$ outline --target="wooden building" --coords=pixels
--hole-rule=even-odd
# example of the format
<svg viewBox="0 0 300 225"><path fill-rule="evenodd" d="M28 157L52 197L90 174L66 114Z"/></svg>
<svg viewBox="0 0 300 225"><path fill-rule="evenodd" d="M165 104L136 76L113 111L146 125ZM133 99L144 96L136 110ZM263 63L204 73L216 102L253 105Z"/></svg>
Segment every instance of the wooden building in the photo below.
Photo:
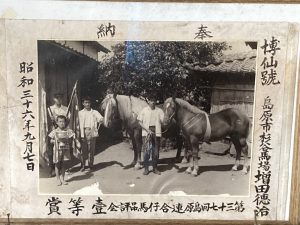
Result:
<svg viewBox="0 0 300 225"><path fill-rule="evenodd" d="M97 77L98 69L97 70L98 62L98 56L99 52L109 53L109 50L97 42L93 41L86 42L82 41L38 41L38 65L39 85L39 89L46 91L47 106L53 104L52 99L54 93L59 92L64 94L63 102L64 106L68 104L72 90L76 81L79 80L79 95L83 95L88 94L91 90L95 77Z"/></svg>
<svg viewBox="0 0 300 225"><path fill-rule="evenodd" d="M254 94L255 84L256 56L256 50L245 53L240 53L222 56L216 63L201 67L198 65L187 65L193 75L204 77L209 80L211 85L203 88L211 89L210 112L211 113L217 112L226 108L236 108L247 114L250 119L252 119L253 115Z"/></svg>
<svg viewBox="0 0 300 225"><path fill-rule="evenodd" d="M210 113L214 113L227 108L235 108L240 110L248 116L251 122L250 125L250 134L252 130L253 113L254 107L254 96L256 72L256 57L257 51L254 49L248 52L232 54L223 56L215 63L204 66L196 65L198 63L186 65L186 66L191 72L191 76L200 76L205 79L209 80L210 86L202 87L210 90ZM253 141L251 135L249 135L248 140L249 142Z"/></svg>
<svg viewBox="0 0 300 225"><path fill-rule="evenodd" d="M38 64L39 114L39 148L40 166L46 168L48 158L46 153L48 148L47 141L47 136L51 128L51 124L47 111L47 107L54 104L53 99L54 94L58 92L63 93L63 105L68 106L75 83L78 79L78 96L80 102L80 97L95 92L92 87L95 87L98 74L98 56L99 52L109 53L109 50L97 42L69 41L38 41Z"/></svg>

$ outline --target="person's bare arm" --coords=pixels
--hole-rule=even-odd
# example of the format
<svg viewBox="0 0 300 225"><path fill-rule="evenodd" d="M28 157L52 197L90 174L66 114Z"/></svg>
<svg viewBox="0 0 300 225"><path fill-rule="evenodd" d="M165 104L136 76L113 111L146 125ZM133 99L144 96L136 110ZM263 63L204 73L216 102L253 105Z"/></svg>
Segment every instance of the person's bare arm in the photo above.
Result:
<svg viewBox="0 0 300 225"><path fill-rule="evenodd" d="M141 122L143 121L138 121L140 125L142 128L143 129L148 133L154 133L150 130L148 129L150 128L145 127L143 123Z"/></svg>

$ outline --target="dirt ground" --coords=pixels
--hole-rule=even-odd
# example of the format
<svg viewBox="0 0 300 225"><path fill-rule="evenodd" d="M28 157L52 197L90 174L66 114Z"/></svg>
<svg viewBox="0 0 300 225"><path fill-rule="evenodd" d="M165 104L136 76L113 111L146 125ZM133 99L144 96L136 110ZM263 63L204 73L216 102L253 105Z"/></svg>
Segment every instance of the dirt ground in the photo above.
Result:
<svg viewBox="0 0 300 225"><path fill-rule="evenodd" d="M71 174L67 175L68 185L61 186L57 186L56 177L48 178L48 168L40 168L40 181L39 179L40 194L71 194L75 193L100 194L168 194L177 193L191 195L248 195L249 189L249 174L245 175L240 171L230 171L236 159L228 155L221 155L228 146L222 143L217 142L210 145L204 143L202 151L198 154L201 158L199 162L200 168L197 178L185 173L188 164L175 162L174 158L176 154L176 150L161 151L158 169L161 171L161 175L157 175L151 172L147 177L143 175L143 169L139 170L135 170L129 166L133 158L133 152L128 142L120 142L111 144L98 141L97 143L94 167L93 172L80 172L78 163L72 167ZM67 163L66 166L71 166Z"/></svg>

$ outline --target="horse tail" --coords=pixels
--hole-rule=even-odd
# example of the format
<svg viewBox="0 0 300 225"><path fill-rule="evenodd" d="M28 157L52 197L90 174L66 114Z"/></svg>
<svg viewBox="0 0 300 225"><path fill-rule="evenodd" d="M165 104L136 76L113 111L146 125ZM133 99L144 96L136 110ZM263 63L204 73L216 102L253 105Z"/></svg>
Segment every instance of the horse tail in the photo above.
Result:
<svg viewBox="0 0 300 225"><path fill-rule="evenodd" d="M244 124L245 122L245 138L248 138L250 131L250 120L248 116L242 113L243 116L245 121Z"/></svg>
<svg viewBox="0 0 300 225"><path fill-rule="evenodd" d="M248 138L250 131L250 121L249 117L238 109L231 108L232 112L236 115L236 119L237 119L236 123L238 122L239 125L237 129L239 130L240 136L241 134L244 138Z"/></svg>
<svg viewBox="0 0 300 225"><path fill-rule="evenodd" d="M247 124L248 128L246 134L246 138L248 138L250 131L250 121L248 117L247 116L247 120L248 126Z"/></svg>

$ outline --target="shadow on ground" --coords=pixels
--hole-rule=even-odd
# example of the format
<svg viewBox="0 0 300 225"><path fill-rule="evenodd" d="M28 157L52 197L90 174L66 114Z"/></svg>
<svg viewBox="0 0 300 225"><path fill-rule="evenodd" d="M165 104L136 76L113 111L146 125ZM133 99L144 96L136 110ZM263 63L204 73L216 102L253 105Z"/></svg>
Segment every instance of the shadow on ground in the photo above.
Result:
<svg viewBox="0 0 300 225"><path fill-rule="evenodd" d="M93 171L97 171L105 168L108 167L115 165L119 165L120 167L124 168L124 165L121 163L117 161L111 161L107 162L101 162L95 165L94 164Z"/></svg>
<svg viewBox="0 0 300 225"><path fill-rule="evenodd" d="M93 175L92 173L87 173L85 174L84 174L72 177L66 181L70 182L73 181L77 181L91 178Z"/></svg>

